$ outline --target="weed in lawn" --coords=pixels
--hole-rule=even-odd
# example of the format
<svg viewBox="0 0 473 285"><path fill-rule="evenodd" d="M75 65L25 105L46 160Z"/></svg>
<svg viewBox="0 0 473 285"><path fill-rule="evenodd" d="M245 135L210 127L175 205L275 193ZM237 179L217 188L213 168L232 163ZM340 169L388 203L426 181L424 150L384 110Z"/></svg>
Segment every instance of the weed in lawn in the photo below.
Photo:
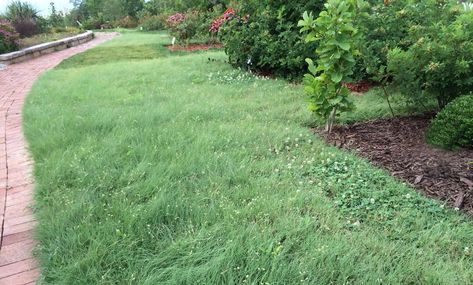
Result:
<svg viewBox="0 0 473 285"><path fill-rule="evenodd" d="M214 74L213 72L208 74L207 78L209 82L214 82L217 84L238 84L243 83L254 82L258 80L262 81L269 80L269 78L255 75L249 72L238 69L233 70L224 72L218 71Z"/></svg>

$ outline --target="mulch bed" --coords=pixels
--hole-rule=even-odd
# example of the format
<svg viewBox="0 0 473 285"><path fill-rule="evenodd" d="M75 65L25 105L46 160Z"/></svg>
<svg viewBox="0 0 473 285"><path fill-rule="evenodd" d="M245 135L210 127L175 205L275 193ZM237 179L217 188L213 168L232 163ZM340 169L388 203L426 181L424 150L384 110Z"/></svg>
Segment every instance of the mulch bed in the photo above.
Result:
<svg viewBox="0 0 473 285"><path fill-rule="evenodd" d="M360 82L352 83L344 83L344 87L345 85L351 92L360 93L365 93L372 89L375 86L371 83L366 81L358 81Z"/></svg>
<svg viewBox="0 0 473 285"><path fill-rule="evenodd" d="M180 51L185 52L202 51L206 51L212 49L220 49L224 47L220 44L191 44L186 46L172 45L166 45L165 47L169 49L169 50L173 52Z"/></svg>
<svg viewBox="0 0 473 285"><path fill-rule="evenodd" d="M363 157L369 160L375 165L388 171L394 176L408 183L429 197L443 201L453 207L462 209L468 214L473 216L473 163L473 150L448 151L432 147L426 144L425 134L432 118L431 116L416 116L377 120L366 122L356 123L352 125L335 127L330 136L321 130L314 130L330 144L340 148L354 151Z"/></svg>

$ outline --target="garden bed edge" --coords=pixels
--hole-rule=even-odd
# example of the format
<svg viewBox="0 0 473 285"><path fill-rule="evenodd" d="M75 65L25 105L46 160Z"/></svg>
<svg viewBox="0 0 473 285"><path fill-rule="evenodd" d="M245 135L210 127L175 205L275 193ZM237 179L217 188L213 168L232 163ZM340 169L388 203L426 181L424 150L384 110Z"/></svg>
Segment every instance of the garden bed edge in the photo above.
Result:
<svg viewBox="0 0 473 285"><path fill-rule="evenodd" d="M63 50L86 42L94 38L94 34L91 30L86 32L78 35L77 36L69 37L55 41L41 44L26 48L19 51L12 52L4 54L0 54L0 64L4 64L6 65L21 62L33 58L57 51Z"/></svg>

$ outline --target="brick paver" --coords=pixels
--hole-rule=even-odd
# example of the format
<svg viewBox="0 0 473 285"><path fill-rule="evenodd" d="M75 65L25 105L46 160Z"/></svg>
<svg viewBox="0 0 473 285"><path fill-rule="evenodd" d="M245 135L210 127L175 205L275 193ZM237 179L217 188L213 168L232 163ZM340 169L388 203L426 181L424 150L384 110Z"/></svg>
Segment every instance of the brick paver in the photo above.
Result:
<svg viewBox="0 0 473 285"><path fill-rule="evenodd" d="M108 40L116 36L116 33L97 33L96 38L82 45L74 47L20 63L8 66L4 70L0 70L0 285L15 285L34 284L40 275L37 263L33 257L31 252L35 245L33 237L33 232L36 222L30 207L32 202L33 192L32 162L27 150L27 145L22 130L21 112L24 100L32 85L39 75L59 64L62 60L84 51Z"/></svg>

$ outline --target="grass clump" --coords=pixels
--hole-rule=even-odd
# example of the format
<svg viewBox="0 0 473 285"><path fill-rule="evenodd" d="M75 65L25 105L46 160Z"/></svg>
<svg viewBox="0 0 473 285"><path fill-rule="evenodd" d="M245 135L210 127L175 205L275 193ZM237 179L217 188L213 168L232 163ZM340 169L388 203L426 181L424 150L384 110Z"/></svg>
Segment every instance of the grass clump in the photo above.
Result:
<svg viewBox="0 0 473 285"><path fill-rule="evenodd" d="M459 97L447 105L436 117L432 122L427 135L428 142L434 145L448 149L453 149L461 147L473 148L473 95L468 95Z"/></svg>
<svg viewBox="0 0 473 285"><path fill-rule="evenodd" d="M35 160L36 193L39 248L44 283L54 284L473 284L473 259L471 255L473 227L467 218L419 195L387 174L348 153L326 146L303 125L310 121L300 86L235 73L225 62L226 56L220 51L148 59L111 61L102 65L75 64L72 58L68 67L47 72L35 85L27 101L24 112L26 134ZM148 34L129 33L101 47L102 58L110 58L117 46L159 39L157 44L166 44L167 38ZM85 61L97 51L78 56Z"/></svg>

